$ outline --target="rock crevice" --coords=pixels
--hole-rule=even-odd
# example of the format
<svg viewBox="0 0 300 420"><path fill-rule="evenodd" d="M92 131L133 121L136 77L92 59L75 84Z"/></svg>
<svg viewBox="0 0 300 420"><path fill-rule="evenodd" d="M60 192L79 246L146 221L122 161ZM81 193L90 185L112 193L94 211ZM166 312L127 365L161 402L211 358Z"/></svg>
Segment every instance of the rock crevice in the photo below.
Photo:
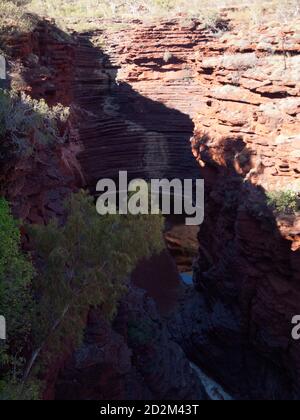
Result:
<svg viewBox="0 0 300 420"><path fill-rule="evenodd" d="M204 178L206 186L206 217L199 234L199 253L194 269L195 288L188 288L178 303L175 295L174 314L167 319L158 313L152 299L135 286L147 287L143 279L136 277L126 301L122 302L117 320L113 327L106 324L97 312L91 312L84 345L58 368L47 393L59 399L69 392L77 398L197 398L206 398L188 361L204 368L236 398L261 399L300 399L300 363L298 343L291 339L291 319L299 312L300 244L299 216L274 213L267 204L267 191L299 190L300 175L299 158L300 101L299 96L299 33L287 24L253 28L248 32L232 23L237 28L216 34L196 20L175 20L146 25L136 20L123 29L100 29L67 39L50 23L43 23L34 34L7 41L13 59L11 77L15 87L54 104L74 105L69 144L62 149L53 151L41 150L37 162L24 161L8 179L6 191L13 202L18 215L32 222L44 223L52 215L61 213L59 206L66 195L79 185L85 184L94 192L97 180L105 177L117 178L119 170L127 170L131 177L158 178ZM174 285L179 280L167 255L165 262ZM163 308L164 298L149 288L147 292ZM115 386L115 395L109 395L111 381Z"/></svg>

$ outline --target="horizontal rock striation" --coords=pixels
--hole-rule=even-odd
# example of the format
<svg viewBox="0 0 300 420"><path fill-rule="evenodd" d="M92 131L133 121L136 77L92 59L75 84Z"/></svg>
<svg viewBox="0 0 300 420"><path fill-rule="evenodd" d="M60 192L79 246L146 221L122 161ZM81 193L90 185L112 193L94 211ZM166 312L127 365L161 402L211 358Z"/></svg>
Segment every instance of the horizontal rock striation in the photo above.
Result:
<svg viewBox="0 0 300 420"><path fill-rule="evenodd" d="M159 133L152 132L141 124L133 122L135 112L125 112L129 95L140 98L127 85L123 96L116 90L115 69L105 54L94 47L87 36L68 37L48 21L41 21L33 33L4 40L10 59L10 80L12 88L25 92L38 99L43 98L51 105L62 103L67 106L72 105L66 144L51 148L47 147L36 148L34 158L21 160L12 168L2 168L3 192L13 204L16 215L31 223L45 223L52 217L62 217L64 211L63 200L81 185L86 185L85 179L93 180L101 176L114 176L119 167L122 150L120 146L123 139L131 144L131 149L124 145L124 169L132 158L132 174L143 175L143 161L139 162L135 155L130 157L137 149L143 157L146 141L144 134L158 142ZM101 317L101 311L92 311L87 322L86 337L82 347L75 352L70 342L64 354L52 355L52 364L42 379L45 385L42 394L43 399L138 399L162 398L175 399L187 398L205 399L207 395L179 345L170 339L164 319L158 313L151 295L156 300L158 307L163 314L169 313L177 305L181 284L174 263L167 252L156 258L156 268L147 262L147 268L139 267L133 275L133 283L148 290L148 295L137 288L130 294L119 315L119 325L111 326ZM129 317L133 318L133 338L141 316L145 325L150 325L152 333L151 342L142 345L128 339ZM186 130L189 139L193 130L193 125L188 117L180 130ZM151 275L157 278L160 290L152 290ZM197 166L191 155L188 140L184 149L189 152L186 156ZM157 112L155 118L160 119L160 104L155 104ZM143 361L147 361L148 370L139 360L145 350ZM173 289L173 296L168 296L170 284ZM118 113L111 109L111 105L116 107ZM157 122L157 129L164 120ZM75 157L81 149L78 161ZM125 110L119 111L122 103ZM174 365L179 367L174 374ZM153 165L161 166L153 160ZM147 124L152 127L148 119Z"/></svg>
<svg viewBox="0 0 300 420"><path fill-rule="evenodd" d="M60 217L64 214L63 201L68 195L84 182L84 178L76 156L80 149L77 140L78 136L75 124L70 121L60 130L65 134L66 140L64 144L36 144L35 138L31 140L35 155L29 157L24 155L15 162L6 164L1 169L0 190L10 201L17 216L30 223L45 223L51 218L56 216ZM73 100L73 85L74 43L70 37L56 27L50 20L35 21L35 28L32 32L17 34L2 34L0 40L1 48L6 52L8 68L8 86L16 91L25 93L36 99L43 99L51 106L60 103L66 106L70 106Z"/></svg>
<svg viewBox="0 0 300 420"><path fill-rule="evenodd" d="M300 312L300 263L299 259L300 233L299 216L274 213L267 204L267 191L299 190L300 169L299 164L299 62L300 38L295 26L272 24L267 27L253 27L248 32L233 22L223 22L220 27L208 28L195 20L177 19L146 24L134 21L124 27L118 22L99 21L99 29L67 39L48 22L42 24L34 34L7 41L14 61L10 64L12 84L36 97L45 97L50 104L75 102L69 145L64 149L52 151L41 150L34 162L26 161L17 166L6 189L16 204L17 213L30 221L43 223L51 214L59 215L62 198L76 185L82 184L81 169L87 186L93 191L100 177L117 177L119 170L128 170L131 177L205 178L206 187L206 216L199 235L199 255L195 264L194 280L197 291L187 288L186 295L173 305L177 310L168 322L158 314L151 299L140 290L132 288L126 301L122 302L114 328L105 323L97 313L91 313L84 344L53 377L47 393L61 400L65 396L80 398L205 398L205 394L190 369L189 360L203 368L223 385L235 398L258 399L300 399L300 368L299 343L291 339L291 319ZM144 279L139 268L134 277L135 285L150 289L148 293L163 306L162 297L166 291L158 293L150 287L148 274ZM173 264L163 263L168 275L175 277ZM77 152L80 164L73 158ZM150 271L158 280L160 274ZM114 395L109 393L114 383Z"/></svg>
<svg viewBox="0 0 300 420"><path fill-rule="evenodd" d="M197 64L198 80L205 93L196 120L196 136L198 141L207 135L210 137L209 148L216 156L221 145L221 150L217 159L220 165L227 165L222 141L229 138L236 146L236 154L231 162L238 174L251 183L262 186L267 191L288 188L292 189L299 185L300 172L299 168L300 90L299 86L300 76L299 62L300 43L299 34L296 23L294 26L276 26L268 28L251 28L251 32L235 31L224 35L213 43L197 51ZM200 155L195 143L195 154L201 163L201 153L205 153L205 144L201 145Z"/></svg>
<svg viewBox="0 0 300 420"><path fill-rule="evenodd" d="M192 118L196 113L201 90L196 82L194 69L188 64L190 58L194 56L194 49L200 43L207 42L209 35L206 31L195 30L196 24L179 27L177 21L150 26L132 22L125 30L99 30L92 33L80 36L80 47L77 52L77 62L78 66L77 79L79 86L77 90L78 105L90 113L81 127L81 136L84 149L79 159L89 179L88 183L94 188L96 181L105 176L116 177L120 170L128 170L130 177L158 178L165 177L192 178L199 172L190 152L190 139L194 130Z"/></svg>
<svg viewBox="0 0 300 420"><path fill-rule="evenodd" d="M202 175L206 182L206 218L199 235L200 249L194 277L195 284L200 293L199 297L191 296L182 312L185 327L178 334L180 342L196 363L205 365L237 398L264 399L300 399L299 343L293 340L291 320L300 310L300 258L299 243L300 233L299 216L274 213L267 203L267 192L287 190L299 191L300 113L299 66L300 39L296 24L292 28L288 25L251 28L251 32L237 30L223 35L197 52L197 76L204 93L195 122L195 135L192 142L194 154L200 165ZM181 324L177 318L173 325Z"/></svg>
<svg viewBox="0 0 300 420"><path fill-rule="evenodd" d="M299 310L299 220L297 216L275 214L267 204L267 191L299 190L299 36L297 22L294 26L272 23L266 27L253 27L249 31L233 22L223 24L222 30L207 28L195 20L180 19L145 25L137 21L125 28L102 30L89 34L89 40L109 57L108 73L113 75L113 81L104 106L105 111L118 117L118 125L111 119L105 127L105 136L113 132L111 126L123 132L123 141L129 138L123 120L133 122L135 134L143 127L145 144L133 136L129 137L138 145L128 162L124 161L132 145L120 141L119 132L111 143L112 149L106 143L103 149L104 162L96 168L99 142L87 142L82 161L93 154L89 161L89 172L94 179L103 171L107 174L120 167L131 167L131 174L168 175L183 177L204 177L206 184L206 217L199 236L200 248L198 261L195 266L195 283L199 293L188 293L181 310L170 324L174 337L193 361L205 368L230 390L236 398L273 399L299 398L299 368L298 343L291 339L291 319ZM188 138L193 128L192 151L200 166L196 171L188 156ZM112 157L112 150L120 151Z"/></svg>
<svg viewBox="0 0 300 420"><path fill-rule="evenodd" d="M73 71L75 43L71 36L61 30L50 20L37 20L33 22L33 27L32 31L25 33L13 33L1 34L0 44L2 50L6 52L8 59L8 76L11 87L17 90L26 92L36 99L42 98L50 105L54 105L58 103L69 106L73 99Z"/></svg>

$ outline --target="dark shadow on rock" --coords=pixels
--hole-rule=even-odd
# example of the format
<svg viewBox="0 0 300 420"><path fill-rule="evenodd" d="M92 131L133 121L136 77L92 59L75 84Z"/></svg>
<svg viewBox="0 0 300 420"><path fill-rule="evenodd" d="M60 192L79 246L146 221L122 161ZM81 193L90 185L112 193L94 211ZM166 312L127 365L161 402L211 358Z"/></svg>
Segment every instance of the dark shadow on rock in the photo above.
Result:
<svg viewBox="0 0 300 420"><path fill-rule="evenodd" d="M160 313L163 315L168 315L176 310L179 304L179 300L182 295L182 290L183 286L179 277L178 270L174 261L167 250L160 254L162 255L153 256L150 260L144 260L139 263L132 276L132 281L135 286L141 289L146 290L150 297L155 301Z"/></svg>
<svg viewBox="0 0 300 420"><path fill-rule="evenodd" d="M218 152L220 160L216 162L211 156L208 136L200 140L201 156L207 166L201 171L192 156L189 140L193 134L194 126L189 116L144 97L126 83L117 84L117 69L110 61L109 57L91 43L87 34L73 36L72 42L65 41L70 52L69 63L65 69L55 67L55 56L52 69L61 71L65 78L68 65L72 65L73 81L67 89L73 89L74 95L60 94L58 86L41 86L40 97L46 92L53 103L58 102L60 97L65 105L75 102L81 109L78 124L83 151L78 155L90 189L94 194L97 181L103 177L117 178L120 170L128 170L130 178L204 178L206 182L206 195L207 209L205 222L201 229L199 258L195 268L195 284L198 294L192 288L186 300L169 324L173 339L183 348L188 359L200 366L221 383L237 398L254 399L299 399L299 359L296 342L292 342L290 321L299 309L299 301L293 300L299 290L300 266L300 252L291 252L291 243L282 236L277 226L274 214L267 205L266 191L247 180L244 173L250 165L250 158L242 138L225 139ZM39 45L42 63L46 56L43 51L49 46ZM154 353L145 354L148 364L152 356L157 354L157 347ZM144 288L143 280L140 276L136 283ZM134 291L133 302L142 291ZM158 341L164 343L164 333ZM152 297L158 293L153 288ZM27 81L33 79L27 74ZM59 86L63 86L63 77Z"/></svg>
<svg viewBox="0 0 300 420"><path fill-rule="evenodd" d="M237 399L266 400L280 400L299 399L299 375L295 374L299 360L296 342L292 340L291 333L292 329L291 320L299 310L300 252L291 250L292 242L283 237L278 227L275 214L268 204L266 192L262 187L254 184L244 174L249 173L251 154L242 139L226 139L214 146L209 136L203 136L196 145L199 149L202 161L207 165L200 172L206 182L206 216L199 235L199 257L194 269L194 281L198 294L191 292L181 310L170 323L174 336L194 363L201 366L206 372L224 386L227 391ZM291 225L296 216L289 216Z"/></svg>
<svg viewBox="0 0 300 420"><path fill-rule="evenodd" d="M171 54L166 51L165 56L166 57L158 58L154 58L148 61L147 61L143 58L137 58L131 61L135 64L142 68L152 69L156 71L156 72L160 72L162 73L170 71L169 69L165 68L164 67L164 66L169 65L174 65L183 64L184 60Z"/></svg>
<svg viewBox="0 0 300 420"><path fill-rule="evenodd" d="M78 36L79 46L76 59L77 67L77 104L89 113L80 127L81 137L84 149L79 158L87 176L89 186L93 192L98 180L105 177L118 178L119 171L127 171L130 178L143 178L147 180L154 178L195 178L198 174L198 167L191 154L190 139L193 135L194 125L189 116L143 96L138 93L128 83L120 83L116 82L118 69L111 64L108 56L99 49L94 47L87 36Z"/></svg>
<svg viewBox="0 0 300 420"><path fill-rule="evenodd" d="M295 356L287 353L285 342L291 342L291 327L289 322L297 311L295 303L285 309L285 314L281 315L274 309L270 309L271 319L262 312L263 303L257 293L266 294L266 304L272 305L267 296L268 282L270 289L276 288L276 282L286 282L287 286L294 284L299 273L299 252L292 254L291 243L282 237L277 227L273 211L268 207L266 194L262 187L254 185L246 175L251 168L251 156L242 138L225 139L219 148L220 162L214 163L209 154L208 137L202 143L202 156L208 167L201 172L192 157L189 141L194 128L189 116L146 98L134 91L130 85L123 83L119 85L114 82L117 69L113 69L113 76L110 84L97 101L90 102L88 107L96 116L93 126L95 130L90 139L84 139L86 149L80 158L89 176L89 185L93 186L97 179L105 176L116 177L119 170L127 170L131 177L155 178L159 177L176 178L197 178L203 176L206 181L207 210L206 219L200 234L201 249L199 260L195 268L195 284L199 294L192 293L191 302L187 300L181 314L176 314L172 327L176 331L174 335L190 359L204 368L238 398L257 399L286 399L295 395L297 384L293 371L297 363ZM111 66L106 56L105 74L111 74ZM89 45L91 55L103 55ZM278 320L280 333L277 333L272 317ZM220 237L216 240L216 228Z"/></svg>
<svg viewBox="0 0 300 420"><path fill-rule="evenodd" d="M89 189L94 193L96 182L103 177L116 178L120 170L127 170L130 177L156 178L164 176L186 178L192 164L197 174L197 165L192 158L189 140L193 132L193 125L189 117L140 95L127 84L118 85L115 79L117 72L105 54L93 47L85 36L74 36L71 40L50 22L42 21L38 27L38 33L33 33L34 47L29 54L21 41L16 47L21 60L26 64L20 83L37 99L44 98L51 106L60 103L72 106L74 127L78 128L83 149L79 156ZM70 344L67 354L54 355L50 371L42 378L45 382L44 398L49 399L174 399L206 399L206 393L180 346L170 338L164 317L177 303L178 294L182 286L174 263L167 252L151 261L140 265L134 274L128 294L121 304L115 327L101 319L101 312L91 311L83 345L75 352ZM139 322L140 317L154 331L148 343L131 343L129 339L129 322ZM47 75L43 81L40 77L47 63ZM156 276L156 282L152 282L152 276ZM51 161L44 159L51 166Z"/></svg>

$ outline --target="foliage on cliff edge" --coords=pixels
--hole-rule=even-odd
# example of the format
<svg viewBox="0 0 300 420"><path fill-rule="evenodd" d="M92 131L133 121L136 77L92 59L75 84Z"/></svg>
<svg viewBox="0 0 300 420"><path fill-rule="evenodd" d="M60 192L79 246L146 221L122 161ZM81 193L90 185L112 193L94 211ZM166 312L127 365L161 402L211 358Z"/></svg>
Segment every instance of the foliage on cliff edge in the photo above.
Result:
<svg viewBox="0 0 300 420"><path fill-rule="evenodd" d="M16 159L31 157L37 148L47 145L51 146L64 142L64 136L60 129L67 122L69 115L69 109L59 105L53 107L49 107L44 100L36 100L25 94L12 91L5 91L0 89L0 163L4 164Z"/></svg>
<svg viewBox="0 0 300 420"><path fill-rule="evenodd" d="M37 385L56 358L65 351L74 349L80 342L83 333L88 312L91 307L100 307L107 320L112 320L117 312L118 303L127 290L127 279L139 260L160 252L165 247L162 235L163 219L159 216L99 216L96 211L93 198L83 191L71 196L66 205L67 219L64 225L53 219L47 226L29 226L28 231L35 245L34 260L36 268L36 275L32 264L21 250L19 228L11 215L6 201L1 198L0 205L0 293L0 313L7 317L9 340L1 349L0 382L0 399L32 399L38 397Z"/></svg>
<svg viewBox="0 0 300 420"><path fill-rule="evenodd" d="M34 271L33 267L29 259L22 252L20 248L20 234L18 224L11 215L8 204L3 198L0 198L0 313L5 316L8 328L7 337L7 341L0 341L0 399L8 392L7 388L17 383L25 363L24 354L29 344L32 316L33 302L31 294L31 288Z"/></svg>

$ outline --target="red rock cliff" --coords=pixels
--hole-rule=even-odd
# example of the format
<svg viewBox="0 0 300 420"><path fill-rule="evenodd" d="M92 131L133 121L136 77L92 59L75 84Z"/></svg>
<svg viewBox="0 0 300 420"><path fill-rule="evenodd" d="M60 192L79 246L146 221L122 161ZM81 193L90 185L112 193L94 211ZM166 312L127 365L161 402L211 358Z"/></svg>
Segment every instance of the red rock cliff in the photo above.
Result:
<svg viewBox="0 0 300 420"><path fill-rule="evenodd" d="M192 126L186 123L193 121L195 125L192 150L206 183L206 217L199 236L200 252L195 269L195 280L199 293L188 295L182 313L177 315L173 324L174 334L191 358L210 371L238 397L255 398L299 398L299 344L291 339L291 318L300 311L299 300L299 217L274 214L266 203L266 192L288 189L299 192L299 48L299 34L295 28L288 25L272 23L267 27L255 27L248 31L229 22L234 29L214 33L196 21L176 20L147 26L135 21L128 30L95 32L91 41L102 45L111 62L119 70L115 73L119 92L125 84L130 86L130 94L124 94L125 107L111 107L109 112L125 116L133 122L138 114L138 123L145 121L143 129L151 126L155 134L143 131L147 150L150 144L164 144L164 159L158 150L143 161L143 168L152 169L158 160L160 169L167 161L173 175L181 169L179 176L195 175L195 168L186 161L188 136ZM129 157L131 148L127 143L124 152L122 139L117 136L116 141L122 144L118 160ZM155 111L146 107L144 98L165 106ZM107 162L113 162L112 151L106 148ZM177 110L172 116L167 110ZM135 167L134 172L144 171ZM228 24L223 23L223 31Z"/></svg>
<svg viewBox="0 0 300 420"><path fill-rule="evenodd" d="M33 54L50 60L52 69L43 82L29 81L33 94L47 96L50 102L59 100L66 104L74 100L84 118L78 133L81 143L81 152L77 155L89 187L94 190L96 180L104 176L115 177L120 169L127 169L132 176L204 177L206 184L206 217L199 236L200 250L195 269L196 290L188 290L180 309L168 323L162 322L161 329L147 345L143 360L138 344L130 344L134 361L132 366L125 350L123 367L109 357L111 340L125 349L127 340L124 324L130 310L124 301L114 333L99 325L91 314L91 329L84 347L72 357L58 382L57 397L61 397L76 371L76 381L87 380L88 397L101 389L102 395L107 396L106 375L90 380L87 376L93 366L100 368L109 364L108 377L113 376L123 394L124 377L134 370L135 389L142 395L168 396L173 385L166 374L160 388L159 369L169 370L174 341L180 344L190 359L204 368L227 387L237 398L300 398L300 370L299 344L291 340L291 318L300 311L299 217L275 215L266 204L266 190L297 189L299 185L299 34L291 27L274 25L264 28L254 28L248 33L241 29L228 30L231 23L221 23L216 34L196 20L179 19L146 25L136 21L121 30L101 30L102 21L97 31L76 36L75 47L67 41L68 54L63 53L59 43L44 56L44 44L35 44ZM107 352L96 359L92 357L98 349L101 336L106 336ZM176 350L176 357L172 363L184 368L187 359ZM150 374L145 368L153 356L158 359ZM139 308L140 313L148 320L149 306ZM31 57L39 74L43 71L36 57ZM15 47L23 62L31 50L22 56L23 49ZM158 358L159 348L166 339L168 345ZM146 379L146 387L141 387L138 378ZM130 299L136 303L136 295L133 290ZM181 370L180 383L187 379ZM71 75L68 65L72 64L74 71ZM181 389L177 389L177 395L182 397ZM90 356L82 359L84 351ZM91 334L96 340L90 342ZM192 151L189 141L192 136Z"/></svg>
<svg viewBox="0 0 300 420"><path fill-rule="evenodd" d="M121 143L113 140L132 141L132 149L126 150L125 162L135 150L136 143L144 129L137 126L137 137L130 139L132 122L119 117L106 108L106 102L111 100L114 70L107 56L93 46L87 36L68 37L48 21L40 21L33 33L3 39L9 56L11 85L18 91L23 91L38 99L43 98L51 105L59 103L72 107L66 144L51 148L45 146L36 149L33 159L20 159L13 168L2 168L3 192L11 202L17 215L30 223L44 223L54 216L59 217L63 216L63 200L81 185L87 186L85 179L91 184L94 169L100 177L103 173L102 166L106 164L111 172L117 165L112 166L104 146L106 141L111 140L110 157L121 155ZM139 267L133 275L133 282L140 287L156 276L159 289L146 292L131 285L127 296L121 304L115 326L109 325L103 318L100 310L94 310L88 315L85 341L76 352L71 343L65 354L53 355L52 362L42 378L45 387L41 396L45 399L151 399L206 399L206 392L179 345L170 338L164 315L177 304L177 294L180 290L180 283L176 267L166 251L152 262L144 262L143 268ZM75 157L81 151L78 161ZM170 288L174 289L170 298ZM89 162L94 158L95 165ZM176 373L172 366L177 366ZM189 154L192 163L194 158Z"/></svg>

